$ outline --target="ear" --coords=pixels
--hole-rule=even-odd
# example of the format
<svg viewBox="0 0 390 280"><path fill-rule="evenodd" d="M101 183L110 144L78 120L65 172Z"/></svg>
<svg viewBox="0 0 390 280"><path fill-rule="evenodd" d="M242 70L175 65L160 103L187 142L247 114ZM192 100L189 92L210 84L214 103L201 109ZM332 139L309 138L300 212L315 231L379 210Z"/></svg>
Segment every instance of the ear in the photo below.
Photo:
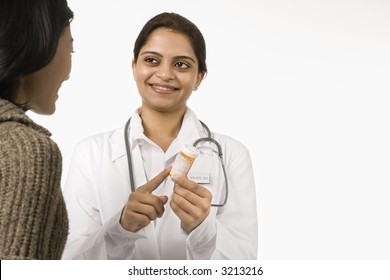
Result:
<svg viewBox="0 0 390 280"><path fill-rule="evenodd" d="M136 67L136 63L134 59L132 59L132 67L133 77L135 78Z"/></svg>
<svg viewBox="0 0 390 280"><path fill-rule="evenodd" d="M197 75L197 79L195 83L194 88L193 90L196 91L200 85L203 80L205 76L205 73L201 72L203 73L198 73Z"/></svg>

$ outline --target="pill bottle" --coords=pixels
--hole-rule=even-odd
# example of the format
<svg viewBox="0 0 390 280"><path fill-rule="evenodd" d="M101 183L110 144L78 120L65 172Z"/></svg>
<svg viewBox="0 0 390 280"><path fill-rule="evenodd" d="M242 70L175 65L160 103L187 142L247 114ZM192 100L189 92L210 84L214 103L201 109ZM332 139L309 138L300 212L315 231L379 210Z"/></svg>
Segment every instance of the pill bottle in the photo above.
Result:
<svg viewBox="0 0 390 280"><path fill-rule="evenodd" d="M177 175L182 176L186 176L193 163L195 160L199 155L199 150L195 147L191 145L185 145L183 146L182 146L181 150L177 155L173 164L170 172L170 176L174 176Z"/></svg>

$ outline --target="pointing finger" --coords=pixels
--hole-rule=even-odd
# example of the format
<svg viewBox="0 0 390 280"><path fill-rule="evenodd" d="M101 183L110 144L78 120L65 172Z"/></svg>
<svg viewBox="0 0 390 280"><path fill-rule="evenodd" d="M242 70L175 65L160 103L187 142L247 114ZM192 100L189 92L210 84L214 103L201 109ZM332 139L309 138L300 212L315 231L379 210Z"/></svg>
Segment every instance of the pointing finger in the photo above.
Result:
<svg viewBox="0 0 390 280"><path fill-rule="evenodd" d="M170 170L170 168L166 168L168 169L165 169L161 172L155 177L151 180L142 186L137 189L137 191L147 193L152 193L166 178L169 174Z"/></svg>

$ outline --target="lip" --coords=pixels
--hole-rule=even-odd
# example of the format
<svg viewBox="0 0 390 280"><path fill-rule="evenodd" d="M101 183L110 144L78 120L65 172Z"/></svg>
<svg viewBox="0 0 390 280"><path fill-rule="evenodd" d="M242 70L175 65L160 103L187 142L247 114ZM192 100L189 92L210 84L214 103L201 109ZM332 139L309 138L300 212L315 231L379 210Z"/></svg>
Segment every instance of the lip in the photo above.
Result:
<svg viewBox="0 0 390 280"><path fill-rule="evenodd" d="M175 87L174 87L170 85L157 84L151 83L149 85L154 91L158 93L167 94L172 93L180 89Z"/></svg>

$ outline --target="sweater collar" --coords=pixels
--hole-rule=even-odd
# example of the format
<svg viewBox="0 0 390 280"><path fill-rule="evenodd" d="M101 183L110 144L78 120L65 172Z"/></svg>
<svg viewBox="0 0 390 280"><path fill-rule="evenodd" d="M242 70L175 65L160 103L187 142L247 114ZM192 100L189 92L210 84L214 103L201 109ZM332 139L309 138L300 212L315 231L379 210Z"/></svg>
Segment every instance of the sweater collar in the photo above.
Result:
<svg viewBox="0 0 390 280"><path fill-rule="evenodd" d="M33 121L26 115L25 111L13 103L1 98L0 99L0 123L9 122L15 122L23 124L49 136L51 136L51 134L48 130L41 126L37 124Z"/></svg>

